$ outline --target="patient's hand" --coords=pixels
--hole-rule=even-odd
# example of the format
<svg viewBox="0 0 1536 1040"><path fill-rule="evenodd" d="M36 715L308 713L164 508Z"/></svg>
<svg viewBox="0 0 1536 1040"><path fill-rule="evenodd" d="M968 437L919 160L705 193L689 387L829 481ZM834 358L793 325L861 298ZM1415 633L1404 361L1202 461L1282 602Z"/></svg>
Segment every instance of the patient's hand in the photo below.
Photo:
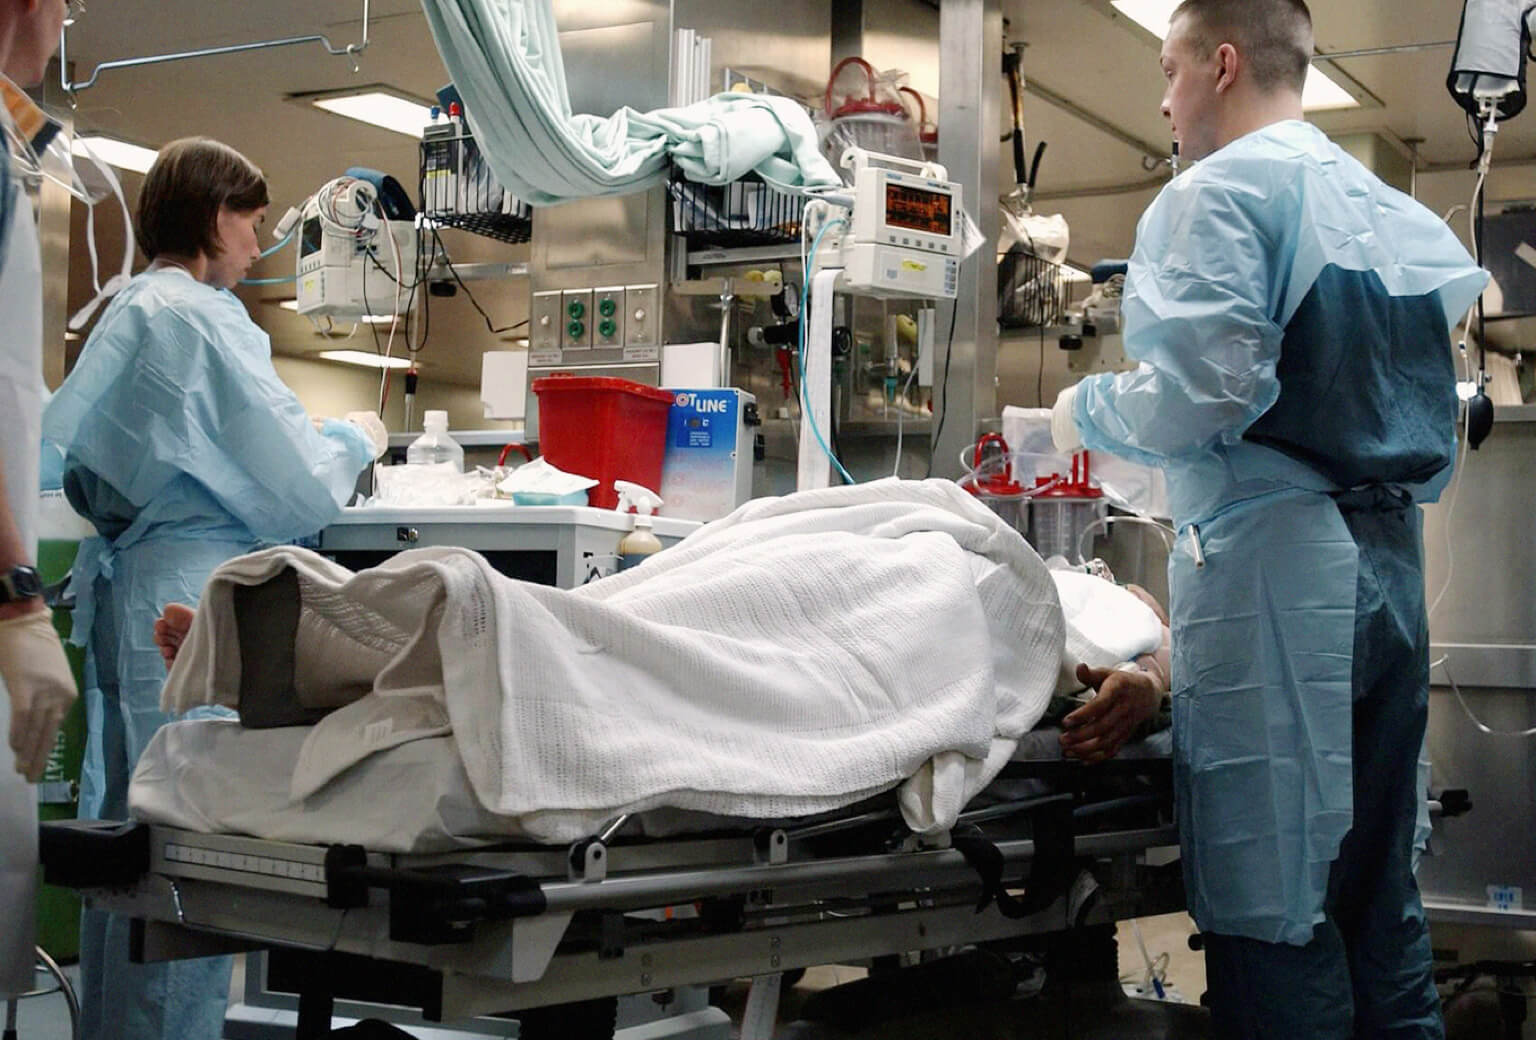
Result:
<svg viewBox="0 0 1536 1040"><path fill-rule="evenodd" d="M189 631L195 614L193 608L177 603L171 603L166 605L161 616L154 624L154 639L169 670L177 655L181 646Z"/></svg>
<svg viewBox="0 0 1536 1040"><path fill-rule="evenodd" d="M1084 706L1065 717L1060 741L1066 756L1090 763L1102 762L1115 756L1140 725L1158 711L1163 693L1156 679L1148 672L1095 669L1079 663L1076 674L1079 680L1097 691L1096 696Z"/></svg>

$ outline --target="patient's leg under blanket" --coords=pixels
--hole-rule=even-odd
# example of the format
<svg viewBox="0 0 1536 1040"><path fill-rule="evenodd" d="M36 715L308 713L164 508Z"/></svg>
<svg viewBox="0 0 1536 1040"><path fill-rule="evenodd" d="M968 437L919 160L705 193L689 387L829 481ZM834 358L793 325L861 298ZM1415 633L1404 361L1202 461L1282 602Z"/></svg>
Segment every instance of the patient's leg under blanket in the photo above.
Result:
<svg viewBox="0 0 1536 1040"><path fill-rule="evenodd" d="M301 604L298 576L292 568L287 568L260 585L233 587L233 604L240 650L239 717L246 728L267 728L313 724L329 712L327 708L307 708L301 703L294 683L296 642Z"/></svg>

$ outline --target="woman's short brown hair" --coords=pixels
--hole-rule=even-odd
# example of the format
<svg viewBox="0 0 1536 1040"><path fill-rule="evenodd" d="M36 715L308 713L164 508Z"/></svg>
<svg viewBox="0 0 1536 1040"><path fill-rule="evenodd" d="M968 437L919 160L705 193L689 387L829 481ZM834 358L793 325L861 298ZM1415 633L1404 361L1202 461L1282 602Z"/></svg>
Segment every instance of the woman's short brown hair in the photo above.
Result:
<svg viewBox="0 0 1536 1040"><path fill-rule="evenodd" d="M217 231L218 214L224 205L238 212L251 212L269 204L268 189L262 172L240 153L219 142L200 137L177 140L162 148L147 174L139 199L136 222L140 246L151 260L161 253L183 256L214 255L220 250Z"/></svg>

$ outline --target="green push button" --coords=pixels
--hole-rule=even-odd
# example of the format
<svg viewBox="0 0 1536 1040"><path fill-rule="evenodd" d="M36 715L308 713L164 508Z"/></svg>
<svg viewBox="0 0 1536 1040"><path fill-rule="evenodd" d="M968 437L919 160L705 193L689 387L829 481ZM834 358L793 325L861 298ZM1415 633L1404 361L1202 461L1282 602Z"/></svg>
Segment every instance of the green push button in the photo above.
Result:
<svg viewBox="0 0 1536 1040"><path fill-rule="evenodd" d="M598 327L599 334L605 339L612 339L617 331L617 323L610 319L604 319Z"/></svg>
<svg viewBox="0 0 1536 1040"><path fill-rule="evenodd" d="M568 305L567 310L568 314L571 319L580 319L584 316L585 310L585 306L583 302L579 300L573 300Z"/></svg>
<svg viewBox="0 0 1536 1040"><path fill-rule="evenodd" d="M598 308L601 315L606 318L613 317L617 309L617 303L611 298L603 298L599 303Z"/></svg>
<svg viewBox="0 0 1536 1040"><path fill-rule="evenodd" d="M567 330L568 338L572 340L579 340L583 338L585 331L585 327L584 323L578 320L573 320L568 323ZM574 307L580 305L572 305Z"/></svg>

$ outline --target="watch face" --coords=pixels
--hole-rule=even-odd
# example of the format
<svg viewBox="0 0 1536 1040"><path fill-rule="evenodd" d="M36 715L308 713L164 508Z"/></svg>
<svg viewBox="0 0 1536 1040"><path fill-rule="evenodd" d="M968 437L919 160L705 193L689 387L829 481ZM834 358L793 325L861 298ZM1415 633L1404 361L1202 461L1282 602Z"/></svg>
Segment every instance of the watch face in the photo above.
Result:
<svg viewBox="0 0 1536 1040"><path fill-rule="evenodd" d="M17 600L37 597L43 594L43 585L36 571L29 567L20 566L12 569L9 575L9 583L11 595L7 598Z"/></svg>

